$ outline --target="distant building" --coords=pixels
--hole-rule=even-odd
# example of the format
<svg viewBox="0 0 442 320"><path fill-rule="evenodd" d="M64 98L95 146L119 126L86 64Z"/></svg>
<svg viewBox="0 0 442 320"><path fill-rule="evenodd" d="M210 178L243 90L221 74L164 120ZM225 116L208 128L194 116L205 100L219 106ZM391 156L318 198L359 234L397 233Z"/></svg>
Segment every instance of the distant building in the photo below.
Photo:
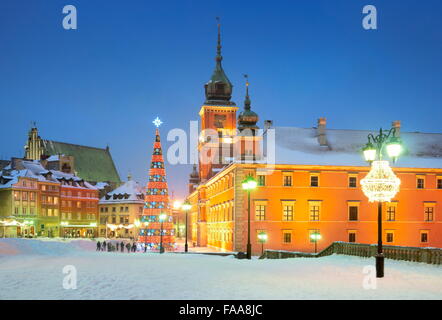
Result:
<svg viewBox="0 0 442 320"><path fill-rule="evenodd" d="M96 237L98 220L98 191L95 186L72 174L54 170L47 170L40 162L13 158L8 166L4 167L0 174L0 227L4 226L0 231L3 236L12 237L22 236L69 237Z"/></svg>
<svg viewBox="0 0 442 320"><path fill-rule="evenodd" d="M138 235L138 229L137 224L143 211L144 203L144 188L132 179L129 174L128 180L116 189L105 194L99 201L99 211L100 215L99 224L99 233L101 237L118 238L136 238Z"/></svg>
<svg viewBox="0 0 442 320"><path fill-rule="evenodd" d="M30 130L28 134L28 139L25 146L25 159L32 160L41 160L46 161L45 167L67 173L75 174L85 180L94 184L98 182L106 182L116 187L121 183L120 178L114 163L108 147L104 149L42 139L38 134L38 128L34 125Z"/></svg>

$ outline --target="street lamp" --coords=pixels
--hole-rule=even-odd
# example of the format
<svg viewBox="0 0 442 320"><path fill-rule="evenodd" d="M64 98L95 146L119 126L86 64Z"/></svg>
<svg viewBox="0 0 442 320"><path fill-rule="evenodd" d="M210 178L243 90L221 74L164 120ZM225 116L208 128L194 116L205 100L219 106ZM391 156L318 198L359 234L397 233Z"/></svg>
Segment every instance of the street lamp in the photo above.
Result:
<svg viewBox="0 0 442 320"><path fill-rule="evenodd" d="M160 229L160 254L164 253L163 240L163 223L167 217L167 215L163 213L159 215L159 221L161 222Z"/></svg>
<svg viewBox="0 0 442 320"><path fill-rule="evenodd" d="M183 203L182 208L185 212L185 252L188 252L188 231L187 226L188 228L188 212L191 210L192 206L188 200L186 200L184 204Z"/></svg>
<svg viewBox="0 0 442 320"><path fill-rule="evenodd" d="M268 239L268 237L267 233L263 232L261 232L258 234L258 238L262 246L262 256L264 253L264 243L266 243Z"/></svg>
<svg viewBox="0 0 442 320"><path fill-rule="evenodd" d="M317 252L317 241L321 239L322 237L318 230L315 231L315 232L310 235L311 241L312 239L315 245L315 255Z"/></svg>
<svg viewBox="0 0 442 320"><path fill-rule="evenodd" d="M368 197L370 202L378 202L378 242L376 258L376 276L380 278L384 277L384 259L382 243L382 203L390 201L396 195L399 190L400 184L400 180L394 173L390 166L388 161L382 160L385 148L388 156L395 162L402 151L402 144L399 138L395 136L396 129L393 128L386 133L381 128L378 136L374 136L371 134L368 135L368 142L363 150L365 159L371 164L371 169L365 178L361 180L362 191Z"/></svg>
<svg viewBox="0 0 442 320"><path fill-rule="evenodd" d="M250 202L250 192L257 187L257 182L252 176L248 176L245 180L242 181L242 186L243 190L246 190L248 194L248 232L247 253L247 259L251 259L252 252L251 245L251 241L250 236L251 238L250 221L250 211L251 207Z"/></svg>

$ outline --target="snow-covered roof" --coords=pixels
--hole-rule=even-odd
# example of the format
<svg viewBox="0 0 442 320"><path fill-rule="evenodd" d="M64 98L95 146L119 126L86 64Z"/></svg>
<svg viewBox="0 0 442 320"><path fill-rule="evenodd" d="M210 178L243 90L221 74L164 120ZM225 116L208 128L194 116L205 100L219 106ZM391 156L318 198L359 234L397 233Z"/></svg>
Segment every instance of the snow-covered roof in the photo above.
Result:
<svg viewBox="0 0 442 320"><path fill-rule="evenodd" d="M318 139L316 128L280 127L274 127L275 131L275 164L323 165L342 166L367 166L361 151L367 142L367 137L370 131L358 130L325 129L325 134L328 146L320 146ZM419 168L442 168L442 134L434 133L401 132L400 137L403 143L404 151L395 164L396 167Z"/></svg>
<svg viewBox="0 0 442 320"><path fill-rule="evenodd" d="M111 192L107 193L104 197L100 199L100 204L123 203L144 203L144 188L135 181L129 180Z"/></svg>
<svg viewBox="0 0 442 320"><path fill-rule="evenodd" d="M65 173L60 171L54 170L47 170L43 167L39 161L35 160L23 160L19 162L23 169L17 170L11 170L5 169L0 172L0 175L7 180L12 179L4 184L0 184L0 188L9 188L13 185L18 182L18 177L25 177L37 179L38 181L43 182L59 183L63 180L70 180L76 183L68 187L79 188L96 189L96 187L78 177L73 174ZM77 183L81 181L85 182L83 187Z"/></svg>

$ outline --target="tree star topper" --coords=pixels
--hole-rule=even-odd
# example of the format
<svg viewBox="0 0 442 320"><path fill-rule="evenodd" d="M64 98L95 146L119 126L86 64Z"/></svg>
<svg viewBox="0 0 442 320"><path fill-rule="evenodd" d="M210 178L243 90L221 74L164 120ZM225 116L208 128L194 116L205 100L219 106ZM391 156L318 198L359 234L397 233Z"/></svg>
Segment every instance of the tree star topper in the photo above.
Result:
<svg viewBox="0 0 442 320"><path fill-rule="evenodd" d="M160 117L155 117L157 118L153 121L152 121L154 125L158 128L163 122L158 118Z"/></svg>

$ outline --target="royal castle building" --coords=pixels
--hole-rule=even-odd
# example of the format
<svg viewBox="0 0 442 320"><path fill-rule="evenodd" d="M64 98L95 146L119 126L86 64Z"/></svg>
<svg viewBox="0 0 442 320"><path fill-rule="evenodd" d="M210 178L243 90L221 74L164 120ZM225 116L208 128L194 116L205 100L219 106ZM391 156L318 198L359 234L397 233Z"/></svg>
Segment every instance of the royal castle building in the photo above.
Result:
<svg viewBox="0 0 442 320"><path fill-rule="evenodd" d="M368 131L328 129L326 118L320 118L315 126L308 128L274 126L272 121L265 121L261 131L258 125L259 116L252 110L248 82L246 88L244 106L238 115L239 107L231 100L233 87L222 67L221 42L219 29L215 70L205 86L205 101L199 110L201 129L198 148L199 162L190 175L188 200L192 205L189 224L189 236L196 245L236 251L246 251L247 237L247 193L242 188L242 181L251 174L258 182L258 187L251 192L251 240L254 254L261 253L261 245L258 241L257 234L264 231L268 236L267 249L311 252L315 249L310 234L321 234L321 239L317 242L318 250L323 249L335 241L366 243L377 243L377 203L369 203L361 188L360 182L370 169L360 152L367 140ZM424 247L442 247L442 208L442 134L411 132L401 132L401 121L394 121L395 135L402 139L405 151L392 168L401 181L400 191L392 201L383 205L383 242L389 245Z"/></svg>

